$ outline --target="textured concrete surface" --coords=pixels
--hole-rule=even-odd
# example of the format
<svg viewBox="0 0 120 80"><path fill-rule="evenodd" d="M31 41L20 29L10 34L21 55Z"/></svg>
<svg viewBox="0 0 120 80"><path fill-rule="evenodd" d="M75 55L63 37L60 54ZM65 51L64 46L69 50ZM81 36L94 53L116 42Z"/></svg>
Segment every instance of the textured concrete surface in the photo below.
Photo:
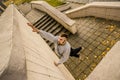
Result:
<svg viewBox="0 0 120 80"><path fill-rule="evenodd" d="M103 18L114 20L120 21L120 14L119 16L120 10L120 2L92 2L94 3L90 3L85 5L84 6L73 9L66 12L65 12L67 16L69 16L71 18L76 18L80 17L93 16Z"/></svg>
<svg viewBox="0 0 120 80"><path fill-rule="evenodd" d="M52 6L47 3L48 2L42 1L32 1L31 3L33 8L35 8L43 11L47 13L48 14L57 21L61 24L72 33L74 33L72 34L76 33L77 29L76 31L76 26L74 25L75 23L75 21L71 19L67 16Z"/></svg>
<svg viewBox="0 0 120 80"><path fill-rule="evenodd" d="M78 30L77 34L73 35L69 35L69 41L72 46L76 48L76 47L83 46L85 48L84 50L80 52L82 58L81 60L76 58L72 57L67 61L65 65L76 79L77 80L84 80L94 69L97 65L107 53L112 47L116 42L120 40L120 22L115 21L111 20L107 20L99 18L91 17L86 17L82 18L74 19L78 22L76 23L77 27L77 31Z"/></svg>
<svg viewBox="0 0 120 80"><path fill-rule="evenodd" d="M118 41L107 54L103 59L102 61L101 59L101 61L94 70L88 77L88 78L84 80L120 80L120 60L119 62L120 56L120 49L119 51L120 45L120 41Z"/></svg>
<svg viewBox="0 0 120 80"><path fill-rule="evenodd" d="M37 21L43 16L45 15L45 13L36 9L32 9L27 15L24 16L32 23L35 23Z"/></svg>
<svg viewBox="0 0 120 80"><path fill-rule="evenodd" d="M80 52L82 59L74 58L75 57L70 57L70 58L65 64L65 65L69 70L73 76L74 76L76 80L84 80L94 69L97 65L107 53L112 47L116 42L120 40L120 22L118 21L110 20L94 17L85 17L81 18L78 18L74 19L76 22L77 29L77 33L73 35L71 34L69 34L69 41L72 47L76 47L83 46L85 48L84 50ZM76 3L71 3L71 7L74 8L75 8L80 6Z"/></svg>
<svg viewBox="0 0 120 80"><path fill-rule="evenodd" d="M84 3L97 2L107 2L105 1L109 2L118 1L120 0L67 0L65 1L76 3Z"/></svg>
<svg viewBox="0 0 120 80"><path fill-rule="evenodd" d="M55 54L45 42L42 38L41 36L36 33L32 32L32 29L27 25L28 21L15 7L14 5L9 5L9 6L5 11L0 18L0 26L1 24L0 31L0 51L0 80L74 80L74 79L67 69L63 66L65 65L59 65L61 66L57 67L54 65L54 61L58 61L59 60L57 56Z"/></svg>
<svg viewBox="0 0 120 80"><path fill-rule="evenodd" d="M21 9L20 10L25 14L23 15L27 15L27 13L29 13L32 9L31 4L27 3L25 3L20 5L17 7Z"/></svg>

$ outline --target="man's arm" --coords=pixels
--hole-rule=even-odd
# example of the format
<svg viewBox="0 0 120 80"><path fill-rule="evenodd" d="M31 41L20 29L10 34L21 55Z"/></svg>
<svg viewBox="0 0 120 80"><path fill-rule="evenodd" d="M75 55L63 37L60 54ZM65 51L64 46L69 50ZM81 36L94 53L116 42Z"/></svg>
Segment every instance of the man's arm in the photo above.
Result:
<svg viewBox="0 0 120 80"><path fill-rule="evenodd" d="M60 59L58 63L54 62L55 65L57 66L67 61L69 57L70 53L70 49L69 48L67 49L66 50L63 54L63 55Z"/></svg>
<svg viewBox="0 0 120 80"><path fill-rule="evenodd" d="M30 26L33 30L33 32L37 32L39 34L44 38L52 42L54 42L54 41L56 37L50 33L46 32L42 30L40 30L34 27L31 23L27 23L29 27Z"/></svg>
<svg viewBox="0 0 120 80"><path fill-rule="evenodd" d="M56 39L56 37L50 33L47 32L42 30L39 30L39 34L44 38L47 40L52 41L50 42L54 42Z"/></svg>

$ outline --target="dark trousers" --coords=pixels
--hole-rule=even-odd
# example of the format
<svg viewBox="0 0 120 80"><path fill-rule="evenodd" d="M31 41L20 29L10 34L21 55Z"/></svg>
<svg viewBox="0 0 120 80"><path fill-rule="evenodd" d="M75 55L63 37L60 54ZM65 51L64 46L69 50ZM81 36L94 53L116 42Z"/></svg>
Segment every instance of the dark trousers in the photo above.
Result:
<svg viewBox="0 0 120 80"><path fill-rule="evenodd" d="M83 48L81 47L75 49L71 48L70 56L72 56L73 58L73 56L78 58L79 56L78 52Z"/></svg>

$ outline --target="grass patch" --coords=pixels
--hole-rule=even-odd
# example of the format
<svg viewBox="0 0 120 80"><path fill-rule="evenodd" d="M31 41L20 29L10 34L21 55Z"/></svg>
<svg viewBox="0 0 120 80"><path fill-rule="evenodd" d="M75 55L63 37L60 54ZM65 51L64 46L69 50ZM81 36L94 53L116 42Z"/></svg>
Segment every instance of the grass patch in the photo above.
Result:
<svg viewBox="0 0 120 80"><path fill-rule="evenodd" d="M5 5L8 5L11 4L12 1L14 4L19 5L26 2L30 2L33 1L33 0L9 0L4 3ZM53 6L56 7L56 6L59 6L64 4L64 1L61 1L61 0L43 0L46 1L48 3ZM35 0L34 0L35 1Z"/></svg>
<svg viewBox="0 0 120 80"><path fill-rule="evenodd" d="M65 3L63 1L57 0L45 0L46 2L55 7L58 6L63 5Z"/></svg>
<svg viewBox="0 0 120 80"><path fill-rule="evenodd" d="M23 3L32 1L34 0L9 0L3 3L6 5L8 5L12 3L12 2L17 5L19 5Z"/></svg>
<svg viewBox="0 0 120 80"><path fill-rule="evenodd" d="M25 2L25 0L14 0L14 4L19 5Z"/></svg>

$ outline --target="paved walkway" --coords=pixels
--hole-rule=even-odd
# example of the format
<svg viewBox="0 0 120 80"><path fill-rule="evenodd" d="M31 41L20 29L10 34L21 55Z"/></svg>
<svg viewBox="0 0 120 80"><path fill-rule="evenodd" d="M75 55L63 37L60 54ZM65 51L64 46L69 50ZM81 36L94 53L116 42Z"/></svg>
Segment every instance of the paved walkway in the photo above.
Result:
<svg viewBox="0 0 120 80"><path fill-rule="evenodd" d="M120 49L119 51L120 47L120 41L118 41L107 54L101 61L94 70L85 80L120 80L120 60L119 62L120 56Z"/></svg>
<svg viewBox="0 0 120 80"><path fill-rule="evenodd" d="M101 60L107 53L118 40L120 40L120 22L109 20L99 18L91 17L87 17L83 18L75 19L77 22L77 27L78 31L77 34L73 35L70 35L69 38L69 42L71 43L72 47L76 47L75 48L80 46L80 45L84 47L85 49L81 52L82 60L77 59L73 57L72 57L67 61L65 65L66 65L66 66L76 79L76 80L80 79L78 80L84 80L91 72Z"/></svg>

